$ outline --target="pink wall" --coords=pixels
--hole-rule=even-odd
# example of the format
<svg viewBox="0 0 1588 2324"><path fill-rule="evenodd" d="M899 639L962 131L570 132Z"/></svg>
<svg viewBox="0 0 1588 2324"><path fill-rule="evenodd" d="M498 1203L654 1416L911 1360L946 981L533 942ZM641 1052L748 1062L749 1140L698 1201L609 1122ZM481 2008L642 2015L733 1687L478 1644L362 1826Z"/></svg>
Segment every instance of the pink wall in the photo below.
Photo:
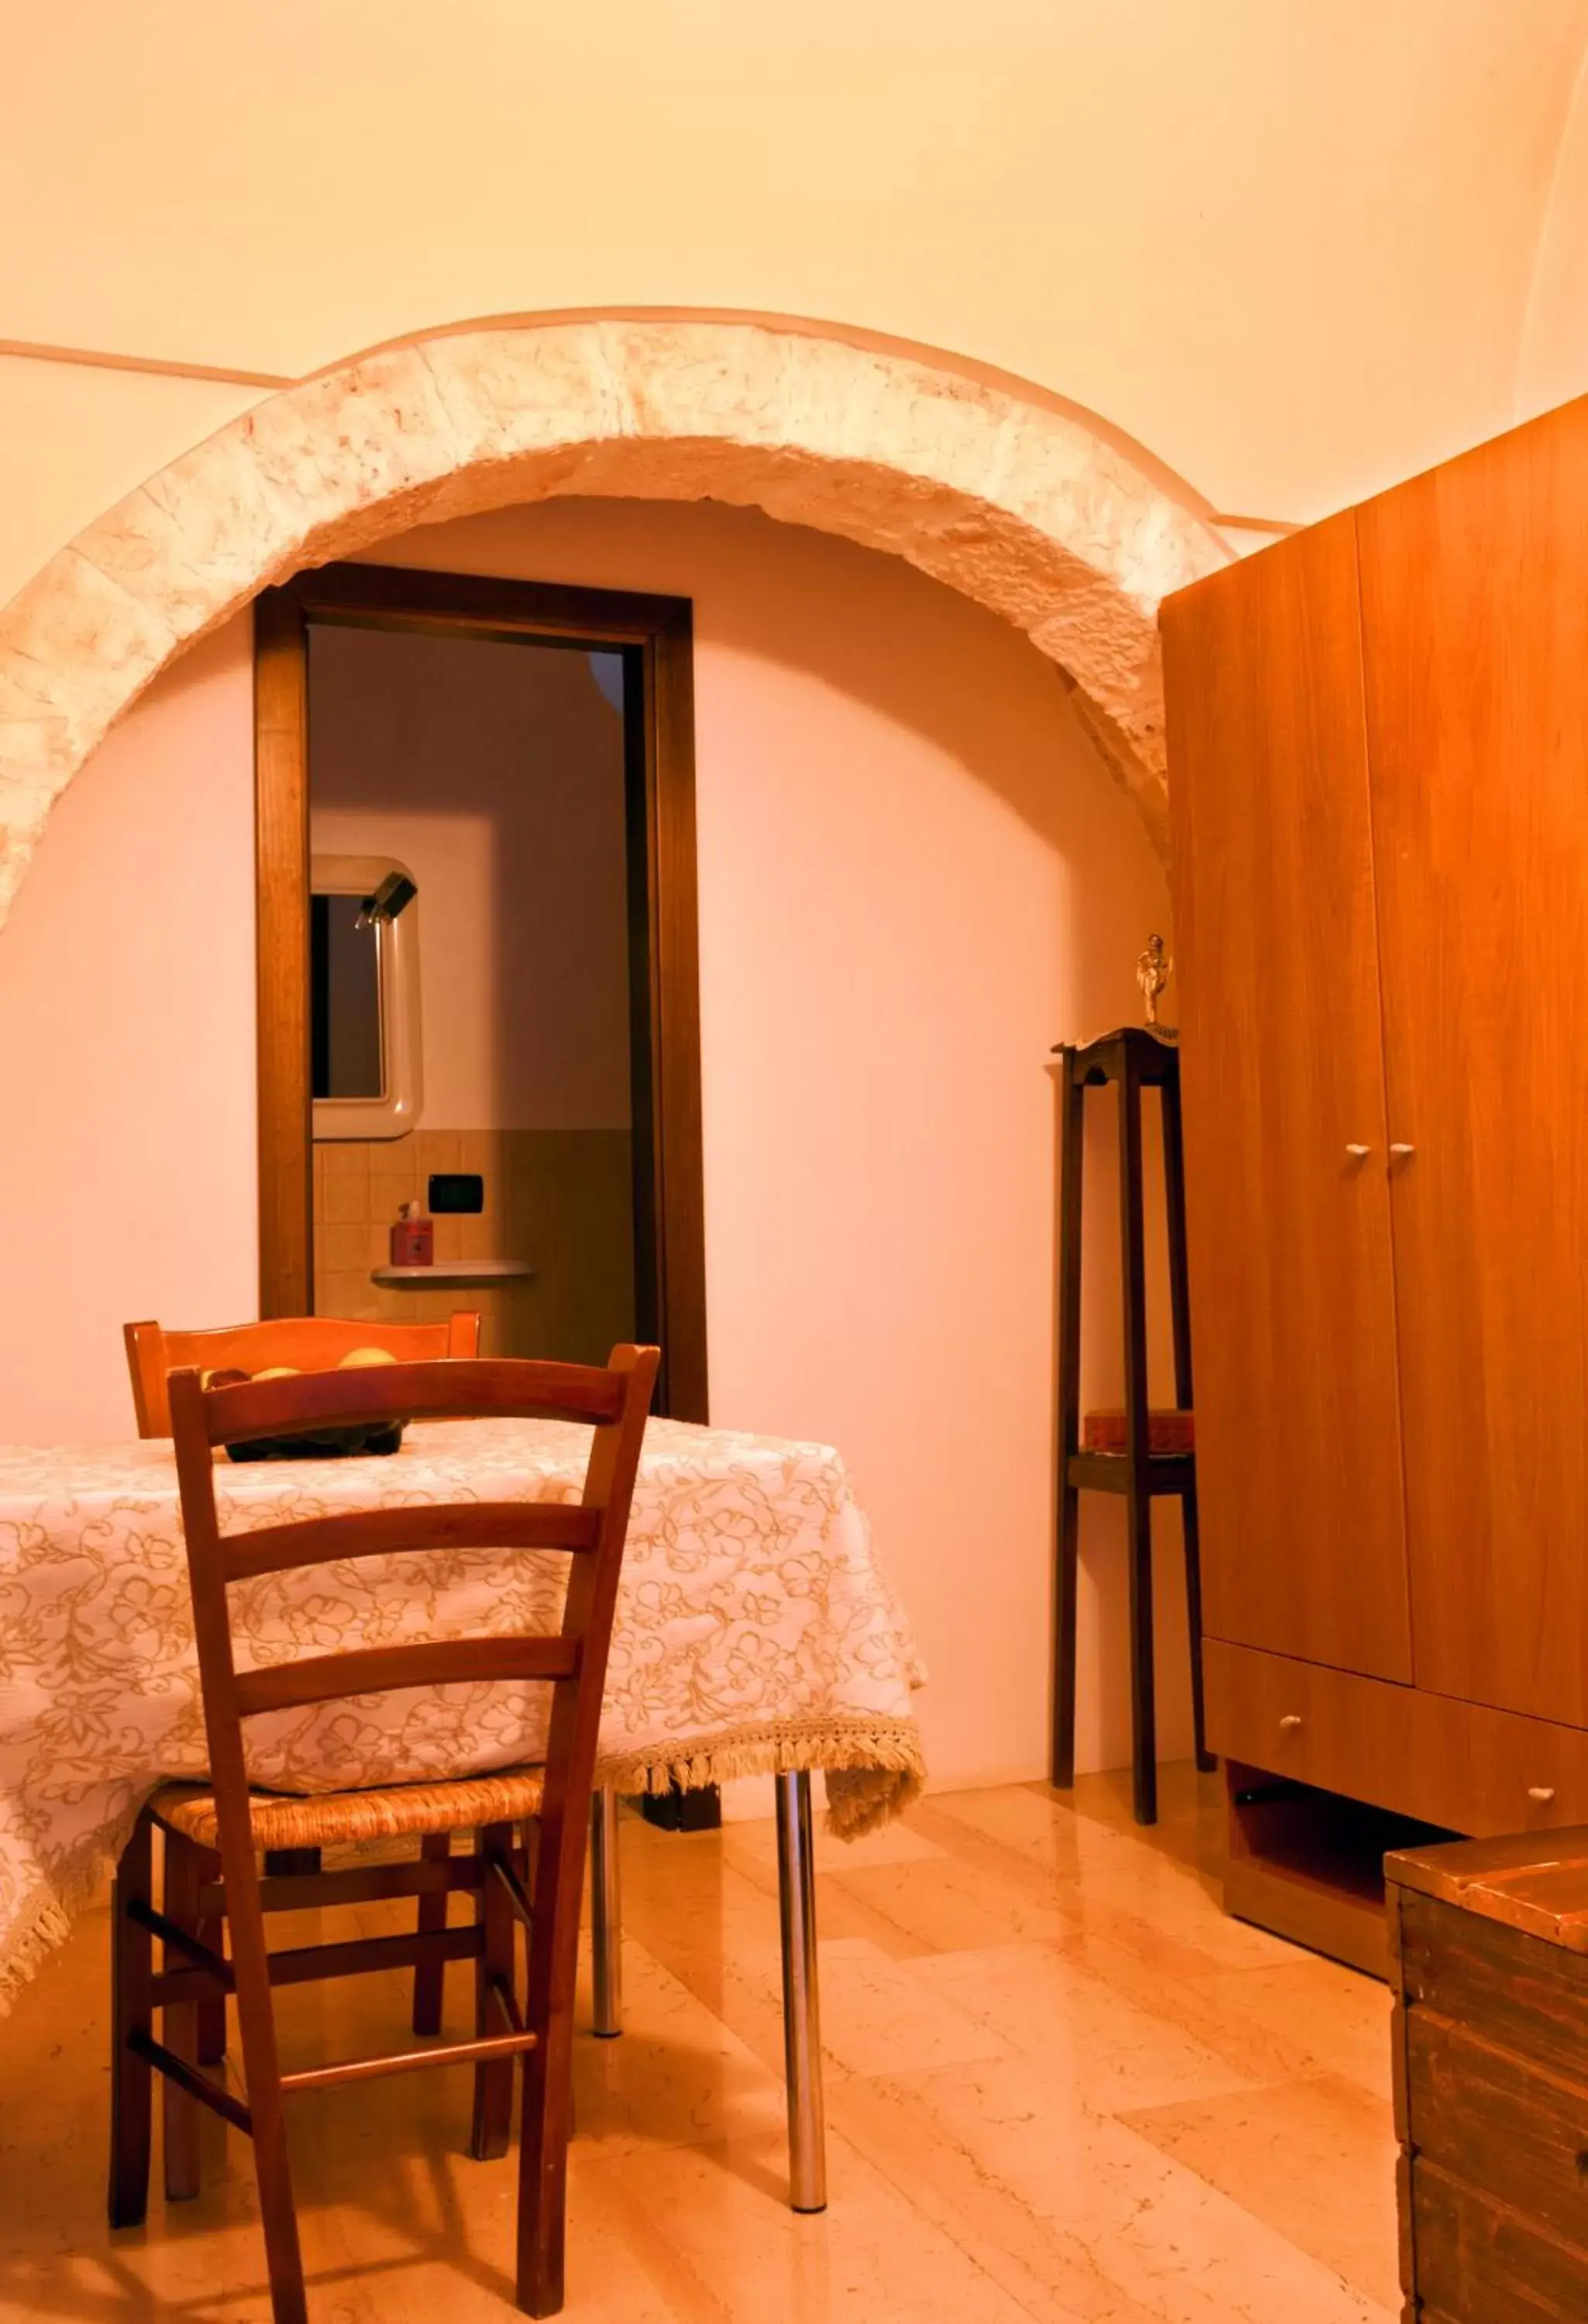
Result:
<svg viewBox="0 0 1588 2324"><path fill-rule="evenodd" d="M1135 1015L1133 962L1149 930L1167 925L1164 883L1136 819L1075 724L1058 674L1015 633L896 561L725 507L563 503L416 532L386 550L402 562L691 595L696 607L707 1240L714 1413L725 1423L836 1441L845 1452L934 1673L922 1711L937 1780L962 1784L1042 1771L1051 1517L1053 1122L1048 1046ZM247 1313L254 1283L248 687L240 629L193 655L132 715L64 803L0 945L0 1047L11 1077L2 1187L14 1238L0 1435L115 1434L130 1426L115 1335L124 1315L151 1312L193 1323ZM1128 1752L1119 1511L1088 1511L1083 1618L1083 1764L1116 1765ZM1102 1169L1088 1262L1101 1307L1089 1341L1090 1395L1114 1402L1113 1232ZM1183 1697L1183 1652L1167 1591L1165 1665ZM1184 1713L1170 1710L1165 1746L1185 1748Z"/></svg>
<svg viewBox="0 0 1588 2324"><path fill-rule="evenodd" d="M1148 933L1168 923L1165 885L1137 820L1076 724L1058 673L1014 632L896 560L723 506L560 502L413 531L381 552L393 562L690 595L695 604L709 1334L714 1416L726 1424L836 1442L851 1464L934 1674L922 1708L935 1774L962 1783L1044 1770L1051 1515L1053 1100L1046 1063L1052 1042L1136 1017L1135 959ZM1120 1512L1109 1502L1087 1509L1082 1751L1091 1765L1129 1756ZM1099 1399L1117 1403L1114 1248L1106 1153L1093 1174L1091 1366ZM1183 1633L1166 1559L1166 1746L1185 1748Z"/></svg>
<svg viewBox="0 0 1588 2324"><path fill-rule="evenodd" d="M54 822L0 944L0 1276L5 1327L0 1333L0 1437L13 1442L131 1436L134 1427L120 1336L123 1321L147 1316L190 1325L257 1313L254 952L252 622L245 617L197 648L152 691L96 755Z"/></svg>
<svg viewBox="0 0 1588 2324"><path fill-rule="evenodd" d="M390 853L409 865L419 882L426 1127L480 1129L625 1129L630 1111L622 715L603 697L585 653L328 626L310 632L312 844L317 853Z"/></svg>

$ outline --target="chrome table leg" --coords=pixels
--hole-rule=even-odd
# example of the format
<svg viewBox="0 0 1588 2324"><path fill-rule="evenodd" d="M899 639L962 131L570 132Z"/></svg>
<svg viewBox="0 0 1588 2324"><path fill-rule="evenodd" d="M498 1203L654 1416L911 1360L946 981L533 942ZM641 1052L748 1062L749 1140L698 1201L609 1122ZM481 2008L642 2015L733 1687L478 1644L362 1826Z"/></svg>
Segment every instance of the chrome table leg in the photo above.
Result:
<svg viewBox="0 0 1588 2324"><path fill-rule="evenodd" d="M826 2206L824 2107L821 2063L810 1779L807 1771L776 1776L777 1821L789 2132L790 2208L799 2212L822 2211Z"/></svg>
<svg viewBox="0 0 1588 2324"><path fill-rule="evenodd" d="M622 2033L622 1935L617 1794L609 1787L598 1787L592 1794L590 1850L591 1918L594 2000L594 2034L602 2038L614 2038Z"/></svg>

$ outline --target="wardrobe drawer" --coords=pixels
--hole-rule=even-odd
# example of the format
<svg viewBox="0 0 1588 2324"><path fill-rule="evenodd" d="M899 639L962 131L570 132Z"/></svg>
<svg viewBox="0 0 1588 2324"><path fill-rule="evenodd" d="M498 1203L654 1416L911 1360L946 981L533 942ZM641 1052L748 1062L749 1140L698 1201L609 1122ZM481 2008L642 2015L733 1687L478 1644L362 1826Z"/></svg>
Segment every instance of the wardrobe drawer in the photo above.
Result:
<svg viewBox="0 0 1588 2324"><path fill-rule="evenodd" d="M1204 1646L1209 1747L1230 1758L1473 1837L1588 1822L1588 1732L1208 1638Z"/></svg>

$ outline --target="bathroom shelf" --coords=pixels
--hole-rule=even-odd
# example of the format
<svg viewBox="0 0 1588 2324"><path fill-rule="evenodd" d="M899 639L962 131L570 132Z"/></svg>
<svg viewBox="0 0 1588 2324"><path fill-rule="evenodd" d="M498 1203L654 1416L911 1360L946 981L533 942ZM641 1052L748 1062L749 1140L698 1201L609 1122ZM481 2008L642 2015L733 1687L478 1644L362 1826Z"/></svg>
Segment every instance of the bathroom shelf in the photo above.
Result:
<svg viewBox="0 0 1588 2324"><path fill-rule="evenodd" d="M371 1270L371 1281L377 1286L395 1289L434 1288L466 1288L532 1278L536 1269L527 1263L510 1259L467 1259L421 1265L383 1265Z"/></svg>

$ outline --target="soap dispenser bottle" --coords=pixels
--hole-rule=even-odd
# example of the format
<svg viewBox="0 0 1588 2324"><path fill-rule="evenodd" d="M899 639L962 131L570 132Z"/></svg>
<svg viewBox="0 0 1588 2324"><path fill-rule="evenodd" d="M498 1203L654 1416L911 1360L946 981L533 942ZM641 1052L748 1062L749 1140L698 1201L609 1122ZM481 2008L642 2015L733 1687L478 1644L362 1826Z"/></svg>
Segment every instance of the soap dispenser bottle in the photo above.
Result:
<svg viewBox="0 0 1588 2324"><path fill-rule="evenodd" d="M401 1204L398 1217L392 1226L390 1237L391 1262L393 1267L431 1266L434 1259L434 1221L422 1213L418 1201L409 1201Z"/></svg>

